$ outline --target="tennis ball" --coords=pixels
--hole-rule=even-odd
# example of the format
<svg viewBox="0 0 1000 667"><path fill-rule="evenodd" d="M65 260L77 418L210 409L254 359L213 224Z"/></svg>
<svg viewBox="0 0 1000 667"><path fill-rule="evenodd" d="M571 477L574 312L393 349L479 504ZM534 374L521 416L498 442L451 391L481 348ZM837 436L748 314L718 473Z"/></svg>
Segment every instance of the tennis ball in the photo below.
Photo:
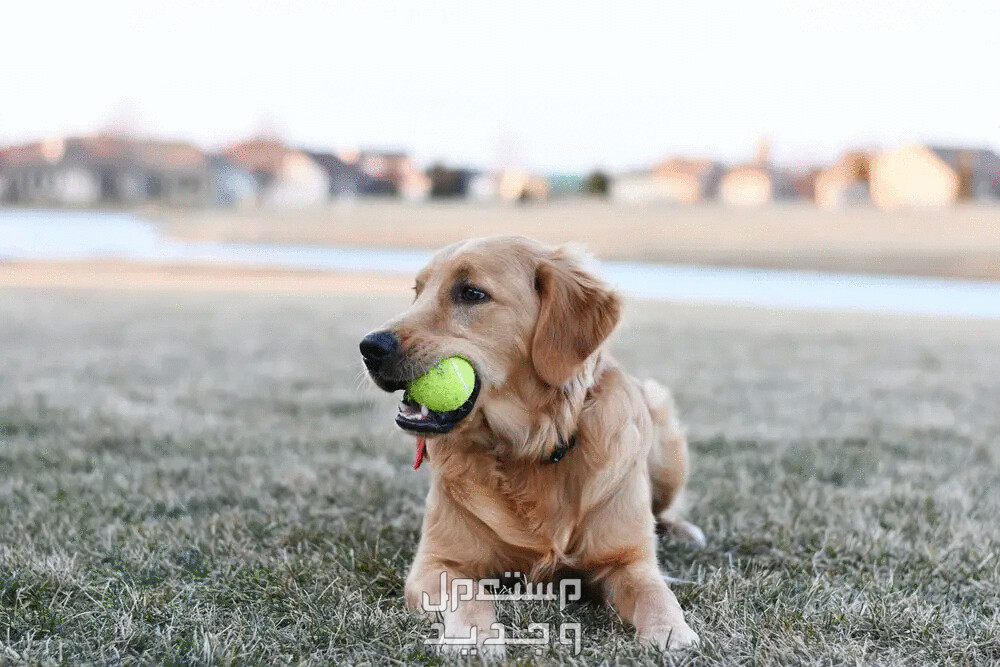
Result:
<svg viewBox="0 0 1000 667"><path fill-rule="evenodd" d="M467 360L457 357L451 357L438 362L426 373L409 384L407 390L410 398L436 412L446 412L460 408L472 394L475 382L475 372Z"/></svg>

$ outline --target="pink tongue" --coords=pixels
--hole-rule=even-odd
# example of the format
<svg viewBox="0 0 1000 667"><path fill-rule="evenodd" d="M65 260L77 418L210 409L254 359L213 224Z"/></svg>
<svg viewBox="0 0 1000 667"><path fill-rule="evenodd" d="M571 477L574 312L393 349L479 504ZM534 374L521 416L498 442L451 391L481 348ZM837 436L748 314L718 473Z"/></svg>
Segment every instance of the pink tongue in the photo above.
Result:
<svg viewBox="0 0 1000 667"><path fill-rule="evenodd" d="M426 453L426 439L423 437L418 437L416 441L416 454L413 469L417 471L421 465Z"/></svg>

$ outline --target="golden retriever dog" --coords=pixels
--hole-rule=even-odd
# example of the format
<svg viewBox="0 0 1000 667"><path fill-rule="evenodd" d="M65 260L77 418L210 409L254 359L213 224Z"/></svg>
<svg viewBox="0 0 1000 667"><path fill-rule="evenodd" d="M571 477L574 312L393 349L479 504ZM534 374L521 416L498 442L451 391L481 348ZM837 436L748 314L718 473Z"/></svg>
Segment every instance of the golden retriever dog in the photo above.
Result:
<svg viewBox="0 0 1000 667"><path fill-rule="evenodd" d="M687 477L687 444L668 391L653 380L638 380L624 371L602 346L619 321L621 306L619 295L585 269L582 255L572 246L552 248L524 237L491 237L458 243L440 250L415 279L415 300L407 310L364 338L361 345L362 358L374 382L385 391L401 390L440 360L457 355L469 361L477 374L473 394L460 409L443 413L430 412L404 395L396 420L399 426L417 436L417 468L426 454L432 476L420 541L405 587L406 603L419 609L424 598L437 605L443 583L457 577L480 580L507 572L522 572L531 583L578 576L637 630L639 639L663 648L687 647L698 641L659 568L656 557L656 524L699 542L703 537L696 527L681 520L676 506ZM497 617L492 601L475 599L448 606L440 617L446 637L468 637L475 626L481 644Z"/></svg>

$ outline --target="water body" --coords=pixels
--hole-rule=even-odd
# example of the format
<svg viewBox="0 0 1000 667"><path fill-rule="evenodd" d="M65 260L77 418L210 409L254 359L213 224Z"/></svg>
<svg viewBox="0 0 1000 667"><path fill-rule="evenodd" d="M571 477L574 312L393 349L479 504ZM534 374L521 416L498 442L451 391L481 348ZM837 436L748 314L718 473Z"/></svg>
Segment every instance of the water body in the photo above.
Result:
<svg viewBox="0 0 1000 667"><path fill-rule="evenodd" d="M1000 283L963 280L807 272L803 271L684 266L631 262L604 261L597 271L626 295L643 299L698 303L720 303L763 307L820 310L841 310L1000 319ZM72 260L117 258L136 261L210 263L310 270L367 271L413 274L431 257L429 251L232 243L186 242L165 237L156 225L130 213L89 211L44 211L0 210L0 259Z"/></svg>

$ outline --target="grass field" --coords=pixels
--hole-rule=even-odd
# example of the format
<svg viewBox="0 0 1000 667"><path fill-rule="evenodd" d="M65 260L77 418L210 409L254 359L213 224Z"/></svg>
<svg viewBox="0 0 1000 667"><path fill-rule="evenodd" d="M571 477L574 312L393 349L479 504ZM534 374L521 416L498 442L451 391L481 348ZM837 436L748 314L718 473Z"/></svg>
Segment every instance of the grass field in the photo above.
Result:
<svg viewBox="0 0 1000 667"><path fill-rule="evenodd" d="M403 304L401 300L320 295L5 289L0 294L0 663L246 663L391 664L440 662L420 647L430 629L402 607L402 582L417 540L428 470L412 471L412 443L393 427L394 400L371 391L360 379L355 346L361 335ZM648 660L698 664L987 664L1000 662L1000 324L991 324L630 304L614 348L628 367L671 383L689 427L694 457L690 516L709 536L704 550L663 542L660 557L667 574L688 582L674 588L704 644L696 651L664 656L640 647L613 613L589 604L571 605L564 618L583 623L583 653L577 658L557 646L536 659L527 649L511 649L510 659L539 663L624 664ZM555 604L506 605L500 619L516 628L561 617Z"/></svg>

